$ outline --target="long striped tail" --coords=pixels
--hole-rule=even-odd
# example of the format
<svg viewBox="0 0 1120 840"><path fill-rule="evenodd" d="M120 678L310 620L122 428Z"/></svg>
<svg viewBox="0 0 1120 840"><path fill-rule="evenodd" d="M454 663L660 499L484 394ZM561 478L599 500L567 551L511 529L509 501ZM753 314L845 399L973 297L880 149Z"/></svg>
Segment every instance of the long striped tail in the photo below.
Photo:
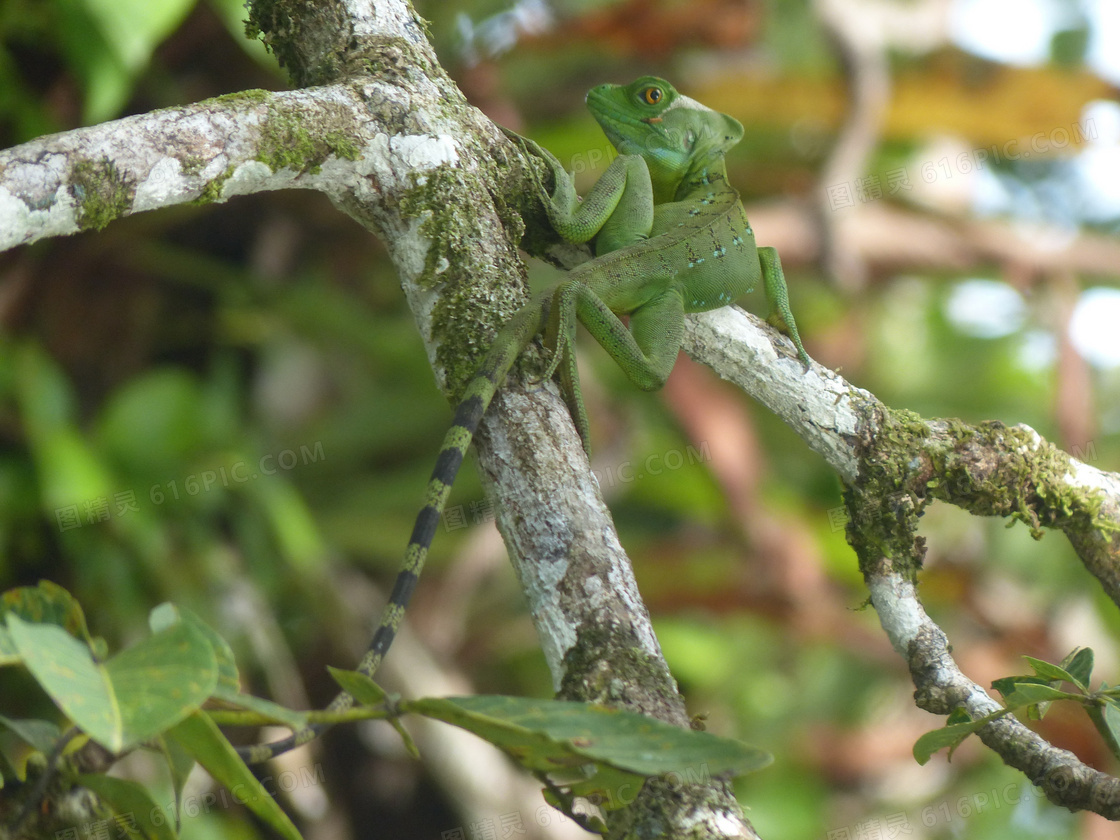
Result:
<svg viewBox="0 0 1120 840"><path fill-rule="evenodd" d="M411 536L391 593L369 647L356 669L370 678L376 672L395 637L427 557L429 549L452 486L478 426L494 395L518 357L542 328L547 314L549 295L545 294L523 307L499 333L491 348L477 370L456 410L452 424L445 436L437 461L427 485L425 504L417 516ZM327 724L314 724L279 741L237 748L238 755L248 763L260 763L310 741L331 727ZM327 707L329 711L344 711L355 705L354 697L341 691Z"/></svg>

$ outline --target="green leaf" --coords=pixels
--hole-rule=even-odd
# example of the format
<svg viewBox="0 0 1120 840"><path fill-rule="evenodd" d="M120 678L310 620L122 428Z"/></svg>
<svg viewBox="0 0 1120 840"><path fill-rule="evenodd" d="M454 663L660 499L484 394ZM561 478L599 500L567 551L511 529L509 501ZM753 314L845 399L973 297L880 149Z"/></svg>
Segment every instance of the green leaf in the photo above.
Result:
<svg viewBox="0 0 1120 840"><path fill-rule="evenodd" d="M1069 680L1069 673L1064 677L1053 676L1059 667L1035 659L1036 668L1049 676L1014 676L995 680L992 685L1003 694L1005 706L1009 709L1019 709L1027 707L1028 714L1031 719L1042 719L1049 709L1050 703L1059 700L1083 700L1085 695L1063 692L1055 686Z"/></svg>
<svg viewBox="0 0 1120 840"><path fill-rule="evenodd" d="M469 696L401 701L400 710L430 717L464 728L502 749L530 771L552 775L565 770L578 771L589 778L580 779L572 772L563 783L574 795L594 797L606 808L621 806L619 790L640 788L642 777L674 773L685 779L703 774L713 776L742 774L760 769L771 763L771 755L742 743L705 732L682 729L639 714L578 702L495 696Z"/></svg>
<svg viewBox="0 0 1120 840"><path fill-rule="evenodd" d="M157 740L157 745L167 764L173 788L175 807L175 814L176 826L178 829L182 805L182 794L188 778L196 763L193 756L189 753L174 740L169 737L164 733Z"/></svg>
<svg viewBox="0 0 1120 840"><path fill-rule="evenodd" d="M72 427L79 417L78 402L72 385L62 367L45 351L37 344L29 341L16 346L11 358L14 391L26 431L32 437Z"/></svg>
<svg viewBox="0 0 1120 840"><path fill-rule="evenodd" d="M79 505L110 496L115 489L107 471L76 427L77 402L72 385L58 363L36 345L28 343L18 347L13 359L15 394L35 465L43 506L60 528L81 526Z"/></svg>
<svg viewBox="0 0 1120 840"><path fill-rule="evenodd" d="M0 726L9 729L27 744L40 753L46 754L51 752L61 736L60 730L53 722L36 719L12 719L0 715ZM25 781L26 777L25 760L20 761L20 766L16 767L4 753L0 752L0 789L2 789L5 781Z"/></svg>
<svg viewBox="0 0 1120 840"><path fill-rule="evenodd" d="M270 523L274 537L281 550L281 554L292 567L301 573L311 576L323 573L323 561L327 554L322 537L304 498L287 481L263 481L251 483L248 488L262 508Z"/></svg>
<svg viewBox="0 0 1120 840"><path fill-rule="evenodd" d="M374 706L384 704L388 699L388 693L367 675L357 671L343 670L328 666L329 672L342 689L352 696L359 705ZM388 721L402 739L407 752L414 758L420 759L420 753L410 733L404 728L399 719L392 717Z"/></svg>
<svg viewBox="0 0 1120 840"><path fill-rule="evenodd" d="M1092 704L1085 706L1091 720L1108 747L1114 758L1120 759L1120 710L1113 701L1109 700L1100 704Z"/></svg>
<svg viewBox="0 0 1120 840"><path fill-rule="evenodd" d="M226 641L197 615L188 609L164 602L150 613L149 624L153 630L160 630L175 626L179 622L185 623L208 640L215 655L218 672L218 680L213 692L214 697L266 717L272 722L296 730L305 728L307 724L305 713L293 710L271 701L240 693L240 679L232 649Z"/></svg>
<svg viewBox="0 0 1120 840"><path fill-rule="evenodd" d="M133 829L146 840L176 840L176 833L164 819L154 817L157 812L162 813L143 786L135 782L99 774L86 774L78 777L79 784L95 793L114 815L121 817L121 826Z"/></svg>
<svg viewBox="0 0 1120 840"><path fill-rule="evenodd" d="M87 84L89 96L83 117L87 123L103 121L115 115L126 100L133 81L148 63L154 50L182 21L195 4L195 0L120 0L83 0L83 9L96 32L87 34L87 38L96 35L98 50L82 63L91 70L100 70L96 77L100 85Z"/></svg>
<svg viewBox="0 0 1120 840"><path fill-rule="evenodd" d="M3 624L0 624L0 667L19 664L20 660L19 653L6 628Z"/></svg>
<svg viewBox="0 0 1120 840"><path fill-rule="evenodd" d="M240 679L233 652L228 642L191 610L166 602L151 610L149 617L149 627L154 632L166 629L181 621L188 624L206 638L214 653L218 671L218 677L214 695L222 699L232 700L240 695Z"/></svg>
<svg viewBox="0 0 1120 840"><path fill-rule="evenodd" d="M181 622L190 626L208 641L215 655L218 677L212 696L216 698L256 713L275 723L297 730L307 726L305 713L291 710L274 702L240 693L240 679L232 649L222 637L191 610L167 602L154 608L149 617L149 625L155 632L175 626Z"/></svg>
<svg viewBox="0 0 1120 840"><path fill-rule="evenodd" d="M9 782L21 782L25 781L25 773L21 773L11 762L5 753L0 750L0 791L4 788L5 784Z"/></svg>
<svg viewBox="0 0 1120 840"><path fill-rule="evenodd" d="M195 712L166 733L205 768L213 778L230 790L237 799L288 840L302 840L298 831L284 812L239 756L214 723L205 714Z"/></svg>
<svg viewBox="0 0 1120 840"><path fill-rule="evenodd" d="M1070 673L1060 666L1028 656L1024 656L1038 677L1049 682L1066 682L1075 683L1075 679Z"/></svg>
<svg viewBox="0 0 1120 840"><path fill-rule="evenodd" d="M368 676L358 671L340 669L328 666L328 670L333 678L343 690L349 694L361 705L375 706L384 703L388 697L387 692Z"/></svg>
<svg viewBox="0 0 1120 840"><path fill-rule="evenodd" d="M187 471L187 463L205 446L205 429L202 392L197 379L191 372L180 368L160 367L131 379L109 395L98 421L97 440L110 458L139 480L150 482L160 482Z"/></svg>
<svg viewBox="0 0 1120 840"><path fill-rule="evenodd" d="M389 723L399 735L409 756L415 759L419 760L421 756L419 749L411 735L404 727L400 720L396 718L390 718Z"/></svg>
<svg viewBox="0 0 1120 840"><path fill-rule="evenodd" d="M1061 700L1079 700L1083 699L1082 695L1065 692L1045 684L1018 682L1011 694L1005 696L1005 704L1009 709Z"/></svg>
<svg viewBox="0 0 1120 840"><path fill-rule="evenodd" d="M38 466L38 476L42 491L42 504L58 529L65 530L87 523L82 517L84 503L111 497L116 488L107 467L100 459L83 435L77 429L67 428L39 435L32 440L32 450Z"/></svg>
<svg viewBox="0 0 1120 840"><path fill-rule="evenodd" d="M116 115L127 98L132 85L131 76L123 66L107 39L97 28L93 20L84 8L59 16L57 33L66 61L76 77L80 79L85 97L82 120L87 125L103 121Z"/></svg>
<svg viewBox="0 0 1120 840"><path fill-rule="evenodd" d="M244 694L237 694L232 696L216 695L222 699L267 718L272 722L296 730L307 728L307 718L306 713L289 709L272 701Z"/></svg>
<svg viewBox="0 0 1120 840"><path fill-rule="evenodd" d="M1072 682L1087 693L1091 684L1091 677L1094 664L1094 654L1092 648L1077 648L1064 659L1062 665L1072 678Z"/></svg>
<svg viewBox="0 0 1120 840"><path fill-rule="evenodd" d="M84 4L117 52L126 67L134 71L140 70L147 64L153 51L182 21L195 4L195 0L161 0L157 3L150 0L85 0Z"/></svg>
<svg viewBox="0 0 1120 840"><path fill-rule="evenodd" d="M8 630L27 669L70 719L90 736L114 753L158 734L194 711L212 694L217 682L217 666L209 642L186 623L173 626L114 656L103 664L93 660L89 647L54 624L28 624L12 613L7 619Z"/></svg>
<svg viewBox="0 0 1120 840"><path fill-rule="evenodd" d="M18 662L19 658L14 645L3 626L4 618L10 614L15 614L30 622L38 624L54 624L61 627L73 636L91 643L84 614L80 605L67 590L48 580L43 580L35 587L21 587L6 591L0 598L0 666Z"/></svg>
<svg viewBox="0 0 1120 840"><path fill-rule="evenodd" d="M28 719L24 720L12 719L0 715L0 725L10 730L26 743L38 751L47 754L51 751L62 734L57 725L49 721L37 719Z"/></svg>
<svg viewBox="0 0 1120 840"><path fill-rule="evenodd" d="M970 723L972 719L968 712L962 707L956 707L949 715L946 722L949 725L964 723Z"/></svg>
<svg viewBox="0 0 1120 840"><path fill-rule="evenodd" d="M1004 713L998 712L979 719L966 722L956 722L924 734L915 743L912 751L915 759L921 766L927 763L933 754L944 748L948 748L950 761L954 750L970 735Z"/></svg>
<svg viewBox="0 0 1120 840"><path fill-rule="evenodd" d="M997 679L992 682L992 687L998 690L1005 699L1011 695L1020 684L1050 685L1050 681L1040 677L1020 675L1018 676L1011 676Z"/></svg>

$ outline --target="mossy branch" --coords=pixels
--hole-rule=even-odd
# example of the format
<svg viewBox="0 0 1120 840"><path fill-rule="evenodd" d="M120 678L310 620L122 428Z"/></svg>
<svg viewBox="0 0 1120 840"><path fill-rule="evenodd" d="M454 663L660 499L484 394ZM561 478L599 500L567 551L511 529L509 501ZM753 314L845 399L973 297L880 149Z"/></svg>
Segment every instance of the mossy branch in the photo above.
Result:
<svg viewBox="0 0 1120 840"><path fill-rule="evenodd" d="M759 320L730 308L695 317L686 350L781 415L842 476L849 519L847 533L870 592L870 601L896 651L906 660L914 682L917 705L941 716L963 707L974 720L998 712L1003 707L961 672L952 656L946 634L926 615L916 591L926 543L917 531L921 515L934 499L950 503L976 514L1024 522L1037 540L1049 529L1065 533L1084 564L1114 601L1120 604L1120 476L1097 470L1067 455L1025 425L1010 427L995 421L972 425L956 420L926 420L910 412L892 410L832 372L816 366L803 377L788 345L779 347L759 335ZM1120 819L1120 780L1084 765L1075 755L1054 747L1011 716L997 718L977 733L984 743L1046 792L1051 801L1074 810L1091 810L1110 819Z"/></svg>

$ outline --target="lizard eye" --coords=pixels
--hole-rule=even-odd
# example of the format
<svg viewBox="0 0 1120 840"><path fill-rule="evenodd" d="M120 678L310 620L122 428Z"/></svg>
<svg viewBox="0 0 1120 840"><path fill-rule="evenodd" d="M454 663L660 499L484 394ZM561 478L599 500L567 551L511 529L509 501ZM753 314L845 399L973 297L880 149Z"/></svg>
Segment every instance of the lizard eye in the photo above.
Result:
<svg viewBox="0 0 1120 840"><path fill-rule="evenodd" d="M643 90L640 94L640 98L645 104L652 105L656 105L662 100L664 93L662 89L654 85Z"/></svg>

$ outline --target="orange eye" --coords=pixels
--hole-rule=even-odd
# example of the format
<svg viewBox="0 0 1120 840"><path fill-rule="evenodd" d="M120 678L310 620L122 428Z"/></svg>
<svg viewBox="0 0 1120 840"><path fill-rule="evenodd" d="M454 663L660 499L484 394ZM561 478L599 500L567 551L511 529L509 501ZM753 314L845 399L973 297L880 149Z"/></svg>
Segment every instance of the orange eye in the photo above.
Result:
<svg viewBox="0 0 1120 840"><path fill-rule="evenodd" d="M640 95L643 102L649 105L657 105L662 99L664 94L662 89L658 87L650 87L643 90Z"/></svg>

